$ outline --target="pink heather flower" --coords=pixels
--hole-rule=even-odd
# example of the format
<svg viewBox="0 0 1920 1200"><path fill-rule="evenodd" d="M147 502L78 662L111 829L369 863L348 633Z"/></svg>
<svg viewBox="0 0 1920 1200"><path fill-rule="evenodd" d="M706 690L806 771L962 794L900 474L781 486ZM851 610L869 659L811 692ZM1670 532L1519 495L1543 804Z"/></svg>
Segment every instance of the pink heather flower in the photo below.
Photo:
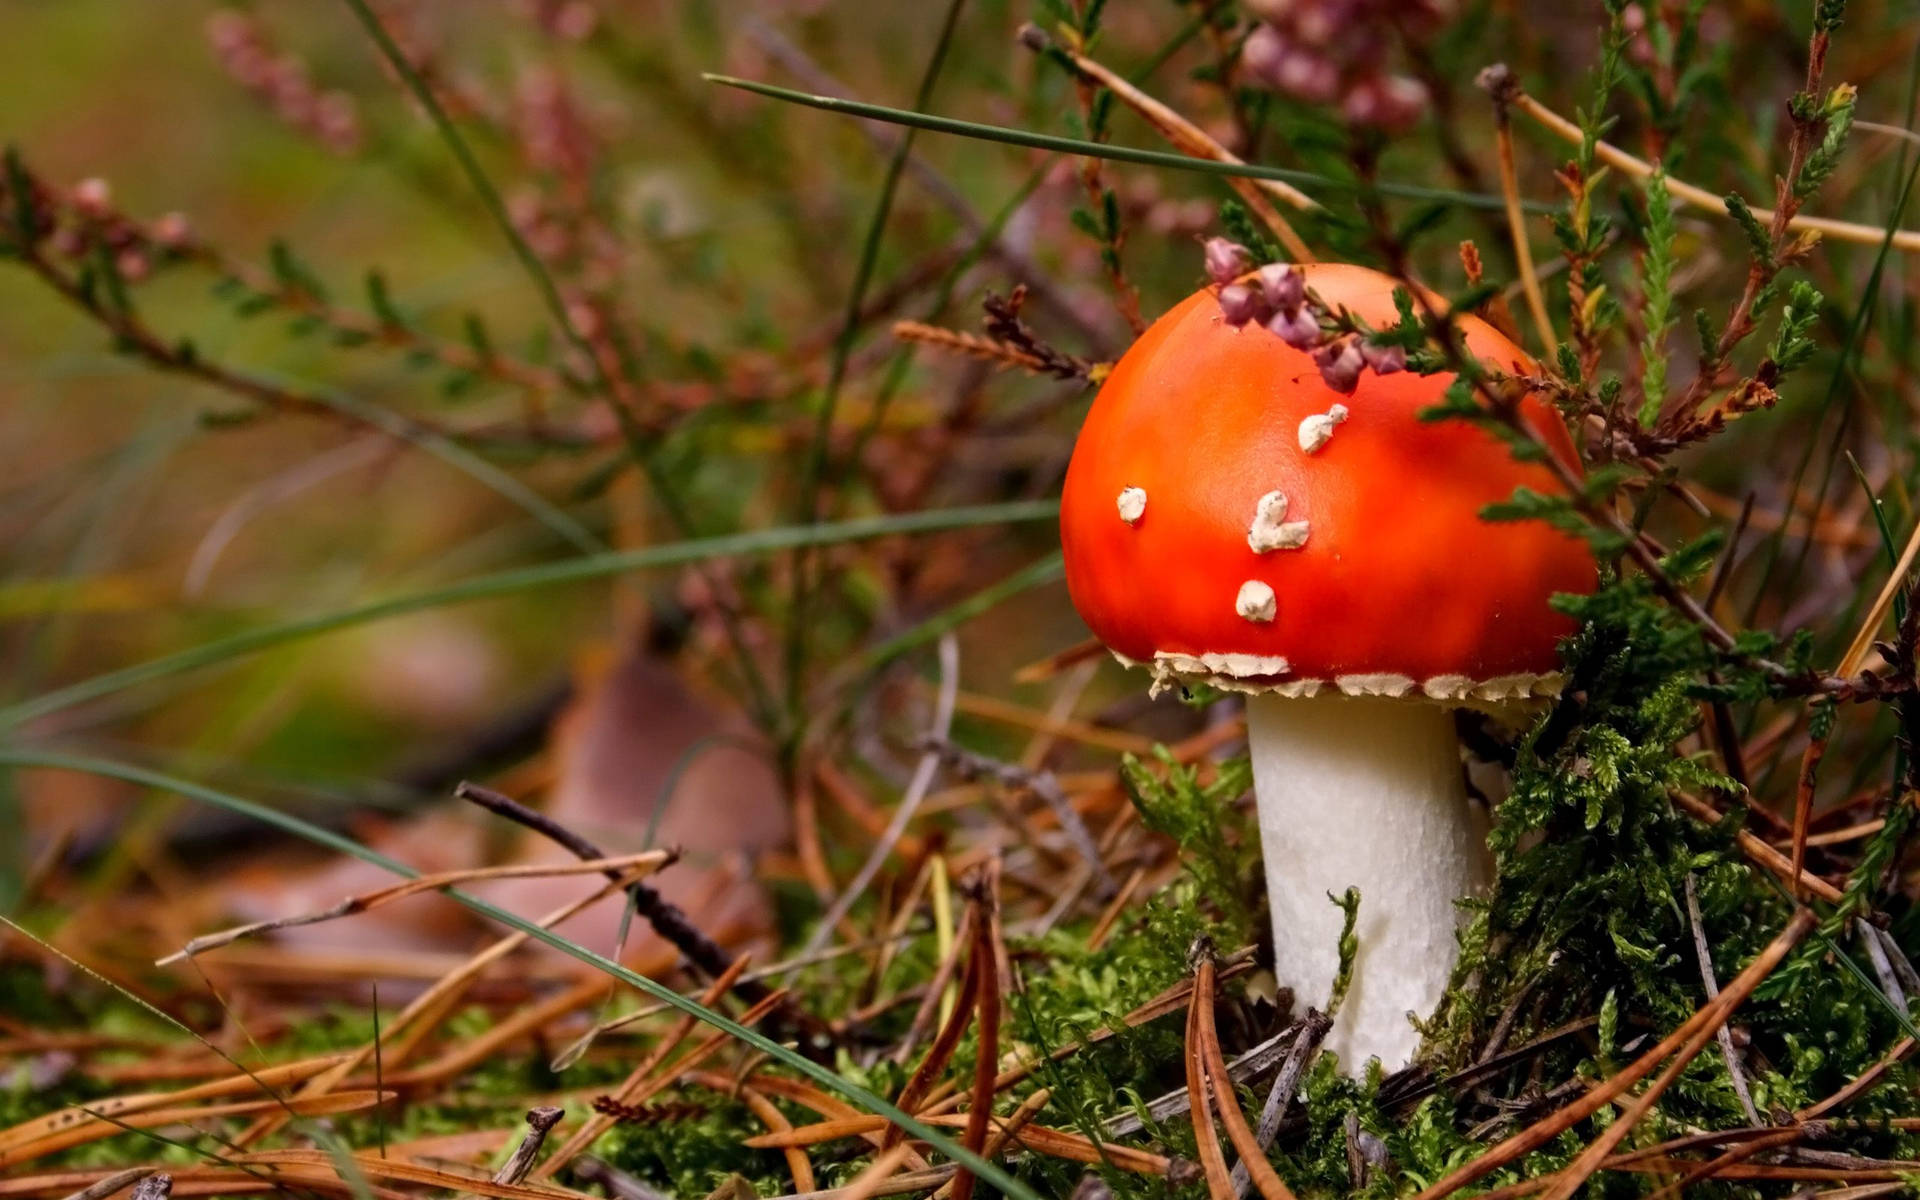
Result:
<svg viewBox="0 0 1920 1200"><path fill-rule="evenodd" d="M1343 114L1353 123L1389 129L1402 129L1415 123L1424 112L1427 100L1426 89L1418 81L1402 76L1371 75L1356 82L1344 98L1342 106Z"/></svg>
<svg viewBox="0 0 1920 1200"><path fill-rule="evenodd" d="M1313 350L1320 345L1322 334L1318 321L1310 309L1304 306L1298 306L1290 313L1284 311L1274 314L1266 323L1267 329L1289 346L1302 351Z"/></svg>
<svg viewBox="0 0 1920 1200"><path fill-rule="evenodd" d="M1341 29L1341 25L1351 23L1351 14L1336 10L1336 6L1322 2L1299 5L1291 20L1292 32L1303 42L1316 47L1327 45Z"/></svg>
<svg viewBox="0 0 1920 1200"><path fill-rule="evenodd" d="M1365 364L1361 353L1352 339L1320 346L1312 354L1326 385L1337 393L1350 394L1356 390L1361 373Z"/></svg>
<svg viewBox="0 0 1920 1200"><path fill-rule="evenodd" d="M1246 247L1222 237L1211 237L1204 244L1204 259L1207 273L1211 281L1220 285L1231 284L1251 267L1252 256Z"/></svg>
<svg viewBox="0 0 1920 1200"><path fill-rule="evenodd" d="M167 213L158 218L152 228L152 237L158 244L169 249L182 249L191 240L191 226L185 214L176 211Z"/></svg>
<svg viewBox="0 0 1920 1200"><path fill-rule="evenodd" d="M1257 281L1264 297L1270 306L1282 312L1290 313L1299 308L1305 297L1304 281L1301 274L1287 264L1270 264L1261 268L1257 275Z"/></svg>
<svg viewBox="0 0 1920 1200"><path fill-rule="evenodd" d="M1248 36L1241 49L1241 64L1247 71L1270 85L1283 86L1280 75L1282 64L1289 55L1285 37L1271 24L1261 24Z"/></svg>
<svg viewBox="0 0 1920 1200"><path fill-rule="evenodd" d="M131 247L120 252L115 258L115 269L124 280L136 283L145 279L150 272L150 262L147 256L137 248Z"/></svg>
<svg viewBox="0 0 1920 1200"><path fill-rule="evenodd" d="M1404 349L1398 346L1377 344L1369 340L1362 340L1359 346L1359 352L1367 367L1378 375L1390 375L1404 370L1406 365L1406 355Z"/></svg>
<svg viewBox="0 0 1920 1200"><path fill-rule="evenodd" d="M111 192L109 184L103 178L91 177L81 181L75 186L72 197L75 208L84 216L98 220L110 214Z"/></svg>
<svg viewBox="0 0 1920 1200"><path fill-rule="evenodd" d="M1277 86L1298 99L1312 103L1324 103L1334 98L1339 89L1340 73L1338 67L1330 60L1313 51L1297 50L1286 54L1279 62L1272 77Z"/></svg>
<svg viewBox="0 0 1920 1200"><path fill-rule="evenodd" d="M1246 285L1234 283L1221 288L1218 297L1223 319L1229 326L1240 327L1260 317L1261 300L1257 293Z"/></svg>

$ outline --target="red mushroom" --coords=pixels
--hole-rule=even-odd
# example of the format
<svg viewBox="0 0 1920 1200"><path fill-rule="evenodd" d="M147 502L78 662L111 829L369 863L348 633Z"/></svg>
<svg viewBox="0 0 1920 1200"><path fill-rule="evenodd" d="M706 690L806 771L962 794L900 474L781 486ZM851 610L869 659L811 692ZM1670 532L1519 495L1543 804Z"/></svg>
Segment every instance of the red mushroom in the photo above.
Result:
<svg viewBox="0 0 1920 1200"><path fill-rule="evenodd" d="M1391 1070L1411 1060L1419 1038L1407 1015L1428 1016L1439 1003L1456 957L1461 898L1486 885L1491 871L1482 825L1467 797L1451 709L1518 703L1558 692L1556 643L1572 626L1548 604L1553 593L1591 591L1596 569L1585 544L1540 522L1488 523L1479 511L1523 486L1549 493L1560 489L1544 464L1518 462L1495 436L1465 421L1422 422L1420 412L1439 403L1452 377L1406 372L1370 345L1356 381L1346 344L1302 349L1300 309L1249 322L1243 286L1236 326L1224 319L1218 289L1200 291L1154 323L1113 369L1086 418L1066 477L1061 522L1070 595L1087 624L1120 660L1151 669L1155 690L1190 679L1244 693L1279 977L1306 1003L1325 1004L1335 976L1342 914L1327 895L1360 888L1356 972L1329 1043L1351 1070L1375 1056ZM1297 299L1301 282L1333 311L1344 308L1376 330L1396 324L1393 278L1353 266L1315 265L1288 279L1266 267L1268 293ZM1469 352L1509 373L1529 368L1526 354L1482 320L1457 319ZM1564 426L1548 402L1529 396L1521 411L1534 436L1571 467L1578 460Z"/></svg>

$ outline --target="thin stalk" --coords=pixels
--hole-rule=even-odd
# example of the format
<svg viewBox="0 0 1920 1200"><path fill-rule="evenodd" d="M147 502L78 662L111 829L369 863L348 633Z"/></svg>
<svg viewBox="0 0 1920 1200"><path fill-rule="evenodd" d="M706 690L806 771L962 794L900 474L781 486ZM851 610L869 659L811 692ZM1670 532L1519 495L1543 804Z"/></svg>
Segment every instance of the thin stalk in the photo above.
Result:
<svg viewBox="0 0 1920 1200"><path fill-rule="evenodd" d="M381 53L428 116L479 197L488 214L506 238L514 254L533 281L552 317L566 338L583 357L598 389L610 392L611 384L589 342L572 323L553 277L517 229L497 188L431 89L393 39L366 0L343 0L364 28Z"/></svg>
<svg viewBox="0 0 1920 1200"><path fill-rule="evenodd" d="M597 350L573 322L555 280L514 223L497 188L429 86L411 64L365 0L344 0L395 72L427 114L535 286L553 321L584 362L595 389L610 406L630 453L683 537L693 534L693 526L665 478L652 461L644 434ZM728 640L764 723L775 718L772 696L731 606L718 607Z"/></svg>
<svg viewBox="0 0 1920 1200"><path fill-rule="evenodd" d="M914 136L910 128L891 155L864 239L839 336L835 342L801 481L799 521L806 525L820 520L819 504L835 415L854 341L860 329L863 305L900 177L910 157ZM785 658L788 729L797 745L808 642L810 600L815 587L813 558L804 547L794 558L791 608L788 614ZM947 55L964 0L951 0L915 97L915 108L924 107L929 101Z"/></svg>
<svg viewBox="0 0 1920 1200"><path fill-rule="evenodd" d="M1218 176L1271 180L1353 193L1366 189L1391 197L1456 205L1467 208L1502 211L1506 202L1499 196L1418 185L1386 182L1368 185L1303 170L1248 163L1233 163L978 123L835 97L818 95L716 73L702 75L708 82L752 92L769 98L851 116L884 121L930 131L1086 157L1175 169ZM1522 207L1531 213L1553 213L1556 208L1528 201Z"/></svg>
<svg viewBox="0 0 1920 1200"><path fill-rule="evenodd" d="M862 518L827 525L789 526L584 557L494 573L447 586L252 630L86 679L0 710L0 730L149 682L300 639L439 606L645 570L686 565L715 558L770 554L804 545L832 545L892 535L1057 519L1057 501L1025 501L1006 504L938 509L892 516Z"/></svg>

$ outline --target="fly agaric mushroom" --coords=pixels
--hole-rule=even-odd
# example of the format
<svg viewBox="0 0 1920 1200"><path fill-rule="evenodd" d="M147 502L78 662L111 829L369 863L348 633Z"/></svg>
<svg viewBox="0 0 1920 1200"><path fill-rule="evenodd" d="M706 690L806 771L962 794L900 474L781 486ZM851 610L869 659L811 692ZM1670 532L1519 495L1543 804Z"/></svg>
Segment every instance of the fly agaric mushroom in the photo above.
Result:
<svg viewBox="0 0 1920 1200"><path fill-rule="evenodd" d="M1519 462L1492 434L1466 421L1422 422L1420 412L1440 402L1452 376L1413 374L1369 347L1367 369L1354 380L1343 355L1318 353L1299 332L1301 289L1379 329L1395 325L1394 279L1367 269L1332 264L1301 267L1291 281L1264 267L1268 292L1294 304L1262 325L1247 294L1204 289L1156 321L1113 368L1081 429L1064 485L1061 530L1070 593L1085 622L1121 661L1150 668L1156 690L1187 680L1243 692L1280 982L1307 1003L1326 1004L1335 978L1343 914L1328 895L1360 889L1355 972L1328 1044L1354 1072L1371 1056L1391 1070L1411 1061L1420 1041L1408 1015L1427 1017L1440 1002L1456 957L1461 900L1491 877L1483 824L1466 796L1452 709L1511 705L1558 692L1556 643L1572 624L1548 605L1553 593L1591 591L1596 569L1585 544L1540 522L1488 523L1479 511L1523 486L1549 493L1562 490L1544 464ZM1456 319L1467 350L1501 371L1528 369L1526 353L1483 321ZM1564 425L1546 401L1528 396L1519 410L1532 435L1571 468L1578 461Z"/></svg>

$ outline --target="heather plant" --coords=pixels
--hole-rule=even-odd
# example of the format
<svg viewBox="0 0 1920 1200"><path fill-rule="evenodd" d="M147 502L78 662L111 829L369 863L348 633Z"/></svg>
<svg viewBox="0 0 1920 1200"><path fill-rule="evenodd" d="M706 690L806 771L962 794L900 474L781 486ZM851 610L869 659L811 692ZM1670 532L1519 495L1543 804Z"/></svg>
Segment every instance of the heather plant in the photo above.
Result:
<svg viewBox="0 0 1920 1200"><path fill-rule="evenodd" d="M0 418L20 466L5 495L9 683L0 717L0 864L0 1165L20 1196L270 1188L327 1194L617 1195L1245 1196L1897 1195L1920 1171L1914 1068L1915 547L1908 217L1917 68L1875 32L1913 21L1893 4L1373 4L1355 0L724 7L575 0L456 6L347 0L336 6L214 5L197 12L209 87L313 171L381 173L400 226L365 260L289 221L249 247L147 171L14 132L0 175L0 287L21 324L0 351L45 382L72 343L111 353L110 404L149 396L178 478L227 497L211 532L128 489L154 454L124 426L30 401ZM1085 402L1154 315L1199 288L1227 324L1304 352L1335 392L1402 370L1454 380L1427 420L1470 423L1556 476L1485 511L1584 538L1600 567L1596 591L1554 601L1578 628L1561 646L1565 689L1517 721L1459 713L1470 784L1488 806L1497 879L1467 906L1458 968L1416 1063L1390 1073L1320 1052L1351 975L1362 892L1343 894L1342 972L1329 996L1294 995L1274 978L1237 697L1202 686L1150 705L1140 676L1101 664L1060 590L1053 503ZM595 683L568 659L588 645L664 666L714 718L695 745L739 744L769 765L792 837L691 902L655 842L686 761L647 799L589 829L539 807ZM504 852L451 865L381 835L467 777L458 803L584 860L577 893L627 896L619 937L596 940L461 889L555 868ZM430 768L403 761L445 728L376 705L406 687L418 645L349 643L400 617L445 619L489 602L457 658L514 662L462 693L462 737ZM431 975L272 941L312 919L370 921L419 890L483 917L491 951L465 944ZM417 878L201 938L237 917L216 881L285 840ZM1309 261L1361 262L1400 279L1395 323L1370 325L1309 287ZM125 509L165 603L74 514L70 491ZM41 833L84 778L118 788L106 832ZM344 477L352 530L304 534L296 497ZM1482 362L1455 325L1471 312L1530 350L1530 362ZM1523 397L1550 398L1580 454L1562 462L1520 416ZM722 891L763 896L764 919L728 934ZM373 684L315 683L357 656ZM624 952L642 928L666 948L645 963Z"/></svg>

